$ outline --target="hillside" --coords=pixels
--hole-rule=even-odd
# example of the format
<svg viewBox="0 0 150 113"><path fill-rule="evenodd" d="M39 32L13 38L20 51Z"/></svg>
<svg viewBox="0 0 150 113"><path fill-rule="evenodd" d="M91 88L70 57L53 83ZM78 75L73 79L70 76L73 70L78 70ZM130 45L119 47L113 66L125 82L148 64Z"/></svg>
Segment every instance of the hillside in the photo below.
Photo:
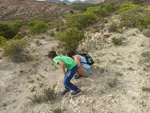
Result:
<svg viewBox="0 0 150 113"><path fill-rule="evenodd" d="M4 37L0 36L0 113L149 113L150 107L150 14L150 10L148 10L148 5L139 6L134 4L128 4L118 7L118 5L112 4L107 5L107 7L92 7L86 11L81 13L68 15L62 18L59 15L55 22L48 21L47 24L42 21L30 22L28 31L22 38L11 38L7 40ZM48 57L48 52L52 50L56 51L59 56L65 55L66 49L74 48L81 53L89 53L95 62L91 67L92 72L89 76L81 78L77 80L74 79L70 80L82 90L82 94L75 96L71 96L71 91L63 96L60 94L64 89L63 82L64 78L60 66L55 64ZM46 2L36 2L29 0L27 1L23 0L23 2L29 10L32 4L37 10L42 4L48 3ZM61 6L62 10L67 7L59 4L48 2L51 4L57 9L56 5ZM1 30L6 34L12 33L4 29ZM17 2L19 6L21 5L21 0L18 3L17 0L13 3ZM17 28L15 24L9 28ZM4 3L10 3L10 0L9 0Z"/></svg>
<svg viewBox="0 0 150 113"><path fill-rule="evenodd" d="M62 15L68 13L69 13L70 9L66 6L61 4L50 2L40 2L33 0L0 0L0 21L15 20L27 20L44 19L51 19L56 18L60 15Z"/></svg>
<svg viewBox="0 0 150 113"><path fill-rule="evenodd" d="M132 113L130 112L138 113L149 113L150 103L149 99L150 97L150 93L141 88L145 88L150 87L150 77L149 75L150 71L149 69L150 63L148 59L150 59L147 46L143 46L143 40L149 40L137 29L124 29L122 34L118 33L109 33L107 30L109 24L117 17L113 16L114 17L109 18L109 22L105 26L106 32L100 32L102 31L97 32L89 31L85 33L86 37L84 41L78 48L79 51L85 51L89 53L94 59L95 63L92 67L92 73L89 77L78 80L73 80L73 82L79 86L83 91L81 95L77 97L71 97L70 92L66 95L62 97L58 94L63 90L63 83L62 85L63 77L61 71L59 67L51 63L49 59L46 57L48 50L57 50L58 41L54 39L50 36L48 32L42 35L29 37L25 37L29 43L28 47L31 51L32 55L36 55L40 58L37 61L17 64L16 63L8 62L8 59L1 56L0 63L1 63L0 68L0 109L1 113L52 113L54 109L59 108L65 113ZM51 102L39 104L33 104L29 98L36 94L41 94L44 88L48 88L53 86L58 95L56 100ZM112 44L111 40L114 36L125 37L125 39L122 46L116 46ZM35 44L37 40L42 44L39 45ZM104 38L107 43L102 42ZM3 52L1 49L1 54Z"/></svg>

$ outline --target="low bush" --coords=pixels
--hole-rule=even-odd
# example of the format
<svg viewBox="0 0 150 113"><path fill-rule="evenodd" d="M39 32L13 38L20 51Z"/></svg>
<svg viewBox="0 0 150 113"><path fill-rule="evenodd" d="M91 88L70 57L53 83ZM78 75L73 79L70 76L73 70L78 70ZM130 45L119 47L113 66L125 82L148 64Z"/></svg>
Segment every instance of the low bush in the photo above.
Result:
<svg viewBox="0 0 150 113"><path fill-rule="evenodd" d="M30 100L34 103L39 103L51 101L57 98L56 97L57 94L53 89L49 88L48 89L44 89L43 94L39 95L34 95L33 97L29 97Z"/></svg>
<svg viewBox="0 0 150 113"><path fill-rule="evenodd" d="M18 34L12 38L15 39L20 39L24 38L24 36L28 35L25 33L20 33L22 34Z"/></svg>
<svg viewBox="0 0 150 113"><path fill-rule="evenodd" d="M118 38L114 37L113 39L112 37L112 43L115 45L122 45L124 38L122 37Z"/></svg>
<svg viewBox="0 0 150 113"><path fill-rule="evenodd" d="M51 23L49 29L52 29L57 28L57 29L63 25L63 23L59 21L54 21L56 22Z"/></svg>
<svg viewBox="0 0 150 113"><path fill-rule="evenodd" d="M117 5L113 2L109 2L111 3L106 4L104 8L105 10L106 8L106 11L110 12L108 13L113 12L119 9L121 7Z"/></svg>
<svg viewBox="0 0 150 113"><path fill-rule="evenodd" d="M21 26L22 26L22 22L21 21L17 21L12 24L4 23L0 23L0 36L2 36L6 38L6 39L10 39L14 37L19 31Z"/></svg>
<svg viewBox="0 0 150 113"><path fill-rule="evenodd" d="M138 5L130 4L123 4L121 5L120 14L122 23L121 26L130 27L135 27L140 29L141 30L146 28L146 26L150 24L150 11L145 9L142 7Z"/></svg>
<svg viewBox="0 0 150 113"><path fill-rule="evenodd" d="M47 28L48 28L45 22L43 21L37 21L37 20L33 22L29 22L28 25L29 29L30 27L31 33L32 34L41 34L45 32L46 32Z"/></svg>
<svg viewBox="0 0 150 113"><path fill-rule="evenodd" d="M104 17L109 15L109 13L106 9L102 8L99 6L95 7L90 7L87 9L87 13L88 12L92 13L98 16L99 17Z"/></svg>
<svg viewBox="0 0 150 113"><path fill-rule="evenodd" d="M109 32L116 32L117 30L117 23L113 22L109 27L109 29L108 27Z"/></svg>
<svg viewBox="0 0 150 113"><path fill-rule="evenodd" d="M106 4L104 8L103 6L103 8L99 6L95 7L91 7L87 8L87 12L90 12L95 14L99 17L103 17L107 16L111 14L111 12L113 12L119 9L119 7L117 4L116 6L114 2L109 2L111 3Z"/></svg>
<svg viewBox="0 0 150 113"><path fill-rule="evenodd" d="M78 30L79 29L73 28L64 32L59 32L56 36L56 38L58 38L60 42L59 45L65 49L65 50L68 49L72 49L70 48L74 49L78 48L77 47L84 37L84 33L83 32Z"/></svg>
<svg viewBox="0 0 150 113"><path fill-rule="evenodd" d="M11 61L16 62L23 62L32 60L32 59L27 53L26 47L27 45L27 41L23 40L15 40L13 41L8 43L3 47L4 49L4 56L8 56Z"/></svg>
<svg viewBox="0 0 150 113"><path fill-rule="evenodd" d="M66 16L67 24L70 28L71 27L75 25L77 25L79 29L80 28L87 27L89 25L95 22L96 20L96 15L92 13L78 13L80 14L68 15Z"/></svg>
<svg viewBox="0 0 150 113"><path fill-rule="evenodd" d="M90 7L94 7L96 5L89 5L87 6L81 6L77 7L73 7L71 8L77 10L81 10L85 11Z"/></svg>
<svg viewBox="0 0 150 113"><path fill-rule="evenodd" d="M57 108L53 110L53 113L62 113L62 110L59 108Z"/></svg>
<svg viewBox="0 0 150 113"><path fill-rule="evenodd" d="M150 29L145 29L144 31L143 29L143 34L148 37L150 37Z"/></svg>
<svg viewBox="0 0 150 113"><path fill-rule="evenodd" d="M142 91L147 92L149 92L150 94L150 88L146 87L142 87Z"/></svg>
<svg viewBox="0 0 150 113"><path fill-rule="evenodd" d="M136 4L140 4L144 1L142 0L133 0L133 3Z"/></svg>
<svg viewBox="0 0 150 113"><path fill-rule="evenodd" d="M0 36L0 46L6 45L5 44L7 41L7 39L2 36Z"/></svg>

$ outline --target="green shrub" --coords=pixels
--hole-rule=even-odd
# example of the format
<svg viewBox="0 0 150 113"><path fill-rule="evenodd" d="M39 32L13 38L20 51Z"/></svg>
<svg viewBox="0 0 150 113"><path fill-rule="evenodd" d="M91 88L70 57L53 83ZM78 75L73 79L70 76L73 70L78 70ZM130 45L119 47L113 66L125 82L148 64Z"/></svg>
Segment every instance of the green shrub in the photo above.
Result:
<svg viewBox="0 0 150 113"><path fill-rule="evenodd" d="M107 5L103 8L107 10L105 11L112 12L113 12L119 9L120 8L117 4L116 6L114 2L109 2L111 3L105 4Z"/></svg>
<svg viewBox="0 0 150 113"><path fill-rule="evenodd" d="M115 45L122 45L124 38L122 37L118 38L114 37L113 39L112 37L112 43Z"/></svg>
<svg viewBox="0 0 150 113"><path fill-rule="evenodd" d="M46 32L47 28L47 26L45 22L43 21L33 21L35 22L30 22L29 21L28 26L30 29L32 34L40 34Z"/></svg>
<svg viewBox="0 0 150 113"><path fill-rule="evenodd" d="M43 95L38 95L40 96L37 95L33 95L32 99L31 97L28 98L31 99L32 102L35 103L40 103L44 102L44 98Z"/></svg>
<svg viewBox="0 0 150 113"><path fill-rule="evenodd" d="M109 13L106 9L102 8L99 6L95 7L90 7L87 9L87 13L88 12L92 13L98 16L99 17L104 17L109 15Z"/></svg>
<svg viewBox="0 0 150 113"><path fill-rule="evenodd" d="M20 21L16 21L15 23L11 24L6 23L4 24L5 23L0 23L0 36L2 36L6 38L6 39L10 39L14 37L19 31L20 27L22 26L22 22Z"/></svg>
<svg viewBox="0 0 150 113"><path fill-rule="evenodd" d="M7 39L2 36L0 36L0 46L6 45L5 44L7 41Z"/></svg>
<svg viewBox="0 0 150 113"><path fill-rule="evenodd" d="M113 22L109 27L109 29L108 27L109 32L116 32L117 30L117 23Z"/></svg>
<svg viewBox="0 0 150 113"><path fill-rule="evenodd" d="M88 6L81 6L77 7L73 7L71 8L77 10L81 10L85 11L90 7L94 7L96 5L90 5Z"/></svg>
<svg viewBox="0 0 150 113"><path fill-rule="evenodd" d="M21 33L23 34L17 34L17 35L12 38L14 39L20 39L25 38L23 37L27 34L25 33Z"/></svg>
<svg viewBox="0 0 150 113"><path fill-rule="evenodd" d="M150 24L150 11L148 10L146 10L142 7L138 5L130 4L122 4L121 6L120 13L122 14L120 14L122 21L121 27L122 26L131 27L135 27L140 29L144 29L146 26Z"/></svg>
<svg viewBox="0 0 150 113"><path fill-rule="evenodd" d="M4 49L4 56L8 56L10 60L12 60L14 62L21 62L30 61L31 59L32 58L28 55L27 54L26 45L27 47L27 42L24 40L16 40L11 42L10 42L3 47Z"/></svg>
<svg viewBox="0 0 150 113"><path fill-rule="evenodd" d="M22 22L20 21L15 21L11 26L14 33L15 31L15 34L17 34L22 26Z"/></svg>
<svg viewBox="0 0 150 113"><path fill-rule="evenodd" d="M136 4L140 4L144 1L142 0L133 0L133 3Z"/></svg>
<svg viewBox="0 0 150 113"><path fill-rule="evenodd" d="M56 21L52 23L51 24L49 28L50 29L58 28L62 26L62 22L58 21Z"/></svg>
<svg viewBox="0 0 150 113"><path fill-rule="evenodd" d="M67 31L58 33L56 36L60 41L59 45L63 47L65 48L63 49L72 49L70 48L75 49L76 49L79 44L84 37L84 33L83 32L78 30L79 29L73 28Z"/></svg>
<svg viewBox="0 0 150 113"><path fill-rule="evenodd" d="M81 28L86 27L91 24L95 22L96 20L96 15L92 13L78 13L80 14L69 15L68 14L66 18L67 20L67 24L70 28L72 25L76 25L74 24L80 25Z"/></svg>
<svg viewBox="0 0 150 113"><path fill-rule="evenodd" d="M60 108L56 108L58 109L53 110L53 113L62 113L62 110Z"/></svg>
<svg viewBox="0 0 150 113"><path fill-rule="evenodd" d="M43 94L39 95L33 95L33 97L29 97L30 100L34 103L39 103L51 101L57 98L56 97L57 94L53 89L49 88L48 89L44 89Z"/></svg>

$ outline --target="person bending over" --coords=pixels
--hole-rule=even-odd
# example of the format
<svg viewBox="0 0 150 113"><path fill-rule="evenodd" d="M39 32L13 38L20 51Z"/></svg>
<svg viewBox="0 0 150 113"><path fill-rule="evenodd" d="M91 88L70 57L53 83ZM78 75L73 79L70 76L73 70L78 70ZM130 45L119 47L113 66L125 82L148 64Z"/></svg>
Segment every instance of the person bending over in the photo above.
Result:
<svg viewBox="0 0 150 113"><path fill-rule="evenodd" d="M66 94L69 90L73 90L74 91L70 94L73 96L77 95L81 93L81 89L80 89L76 86L70 82L73 77L78 70L78 66L77 64L72 58L64 56L60 57L62 56L57 56L56 52L54 51L50 51L48 54L48 56L52 62L54 62L59 65L60 65L63 72L64 78L64 82L65 90L60 94L62 95ZM66 67L67 71L65 69Z"/></svg>
<svg viewBox="0 0 150 113"><path fill-rule="evenodd" d="M75 79L78 79L82 77L82 76L86 77L87 76L91 73L91 66L87 64L87 63L86 59L82 56L81 55L77 55L75 51L74 50L70 50L68 51L67 52L67 56L68 56L74 59L78 66L78 70L76 76L75 74Z"/></svg>

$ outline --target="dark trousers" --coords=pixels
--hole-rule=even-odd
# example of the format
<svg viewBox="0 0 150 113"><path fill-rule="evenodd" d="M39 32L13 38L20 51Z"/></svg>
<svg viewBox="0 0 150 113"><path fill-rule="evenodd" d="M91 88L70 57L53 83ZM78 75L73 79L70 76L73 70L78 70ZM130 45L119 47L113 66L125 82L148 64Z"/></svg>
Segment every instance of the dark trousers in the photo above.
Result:
<svg viewBox="0 0 150 113"><path fill-rule="evenodd" d="M64 79L64 85L66 89L69 89L77 91L79 88L70 82L70 81L78 70L78 66L76 65L73 69L69 70L66 71L66 75Z"/></svg>

